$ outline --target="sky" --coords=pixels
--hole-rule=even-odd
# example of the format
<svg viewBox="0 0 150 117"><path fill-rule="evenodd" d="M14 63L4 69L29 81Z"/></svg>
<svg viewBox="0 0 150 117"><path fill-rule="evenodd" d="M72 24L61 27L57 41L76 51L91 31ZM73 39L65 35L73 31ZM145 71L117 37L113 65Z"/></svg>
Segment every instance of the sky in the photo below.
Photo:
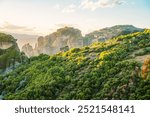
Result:
<svg viewBox="0 0 150 117"><path fill-rule="evenodd" d="M51 33L55 31L59 28L61 28L65 26L69 26L77 28L81 30L83 35L84 34L106 27L117 25L131 24L137 27L146 28L150 28L150 0L0 0L0 32L6 32L22 34L41 35L46 35Z"/></svg>

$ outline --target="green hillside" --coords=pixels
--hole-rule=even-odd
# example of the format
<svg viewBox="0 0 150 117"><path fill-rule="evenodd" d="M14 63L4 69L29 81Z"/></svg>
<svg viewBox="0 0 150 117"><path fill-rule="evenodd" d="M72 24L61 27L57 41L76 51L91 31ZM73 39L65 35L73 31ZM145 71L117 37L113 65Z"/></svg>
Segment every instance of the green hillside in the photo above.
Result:
<svg viewBox="0 0 150 117"><path fill-rule="evenodd" d="M146 30L143 32L139 32L114 38L105 42L98 42L86 47L80 48L75 48L68 51L64 53L62 52L57 54L53 56L43 55L36 57L30 58L30 63L21 66L16 69L12 72L4 76L0 76L0 93L2 99L49 99L93 99L150 99L150 35L150 30ZM146 65L143 67L141 66Z"/></svg>

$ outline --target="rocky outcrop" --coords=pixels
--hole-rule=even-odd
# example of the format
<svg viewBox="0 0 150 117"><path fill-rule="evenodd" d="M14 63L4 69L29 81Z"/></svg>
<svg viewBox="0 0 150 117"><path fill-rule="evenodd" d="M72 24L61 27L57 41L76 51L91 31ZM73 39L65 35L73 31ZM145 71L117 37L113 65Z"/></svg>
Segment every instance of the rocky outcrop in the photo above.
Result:
<svg viewBox="0 0 150 117"><path fill-rule="evenodd" d="M15 47L15 48L18 52L19 50L18 46L16 42L18 40L15 39L10 35L2 33L0 33L0 48L1 50L5 50L11 48L11 47Z"/></svg>
<svg viewBox="0 0 150 117"><path fill-rule="evenodd" d="M150 57L148 58L144 61L144 63L142 67L142 77L144 80L148 78L148 75L150 75Z"/></svg>
<svg viewBox="0 0 150 117"><path fill-rule="evenodd" d="M37 43L35 46L35 47L32 52L33 57L34 56L38 55L42 53L50 55L52 55L56 53L61 51L62 48L69 47L66 49L82 47L83 45L82 35L80 30L70 27L66 27L64 28L58 29L57 31L51 34L44 37L42 37L42 36L38 38ZM30 50L26 49L26 46L28 45L23 46L24 49L21 50L27 54L25 55L29 55L29 53L31 53L31 48ZM29 44L28 47L29 49ZM28 52L29 50L30 52Z"/></svg>
<svg viewBox="0 0 150 117"><path fill-rule="evenodd" d="M29 44L25 44L22 48L22 50L25 54L26 53L27 56L30 57L33 55L33 50L32 46L28 43Z"/></svg>
<svg viewBox="0 0 150 117"><path fill-rule="evenodd" d="M13 43L9 42L0 42L0 49L7 49L13 46Z"/></svg>
<svg viewBox="0 0 150 117"><path fill-rule="evenodd" d="M23 62L23 58L22 54L21 54L18 46L16 42L17 40L15 39L10 35L2 33L0 33L0 73L8 72L10 71L22 62Z"/></svg>

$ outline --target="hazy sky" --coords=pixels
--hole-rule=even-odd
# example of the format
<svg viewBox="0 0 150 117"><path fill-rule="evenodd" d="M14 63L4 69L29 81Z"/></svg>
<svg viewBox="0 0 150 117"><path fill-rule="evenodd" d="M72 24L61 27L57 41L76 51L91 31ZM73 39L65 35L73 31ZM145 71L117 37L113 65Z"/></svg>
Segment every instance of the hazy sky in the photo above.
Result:
<svg viewBox="0 0 150 117"><path fill-rule="evenodd" d="M14 33L37 34L42 34L44 35L50 33L54 31L58 28L66 26L71 26L81 29L84 34L92 31L98 29L108 26L111 26L119 24L130 24L134 25L138 27L146 28L150 28L150 0L0 0L0 31L2 31Z"/></svg>

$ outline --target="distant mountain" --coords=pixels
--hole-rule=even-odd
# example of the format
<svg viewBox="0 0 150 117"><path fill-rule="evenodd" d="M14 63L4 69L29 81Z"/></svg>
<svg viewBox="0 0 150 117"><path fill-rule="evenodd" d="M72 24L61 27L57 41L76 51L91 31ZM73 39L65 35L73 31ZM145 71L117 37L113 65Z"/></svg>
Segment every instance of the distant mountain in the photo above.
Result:
<svg viewBox="0 0 150 117"><path fill-rule="evenodd" d="M14 68L15 68L15 66L22 62L23 62L23 56L25 56L21 53L20 52L18 45L16 42L17 40L12 36L7 34L1 33L0 34L0 73L11 70Z"/></svg>
<svg viewBox="0 0 150 117"><path fill-rule="evenodd" d="M39 56L30 58L30 62L20 66L16 69L10 73L5 75L0 75L0 99L6 99L37 100L64 100L64 99L68 100L72 99L83 100L121 100L150 100L150 30L144 30L146 31L138 32L134 33L113 38L104 42L96 42L88 46L80 48L73 48L65 52L60 52L56 54L51 56L42 54ZM66 45L75 44L76 40L70 40L69 37L81 37L80 33L77 29L75 34L74 32L74 28L72 33L67 31L62 31L62 29L53 34L47 37L41 37L38 42L42 45L38 45L38 47L46 47L45 42L54 44L54 47L61 47ZM61 42L59 46L55 46L55 40L59 40L56 42ZM65 41L62 39L68 39ZM63 42L69 42L67 43L61 43Z"/></svg>
<svg viewBox="0 0 150 117"><path fill-rule="evenodd" d="M94 42L103 42L109 39L116 37L120 35L130 34L130 33L143 31L143 29L135 27L131 25L116 25L116 26L104 28L90 33L86 35L85 36L83 39L83 45L86 46L84 45L89 45Z"/></svg>
<svg viewBox="0 0 150 117"><path fill-rule="evenodd" d="M52 55L58 53L56 52L65 51L69 49L86 46L91 44L94 42L103 42L109 39L116 37L120 35L130 34L134 32L139 32L143 31L143 29L134 27L135 26L129 25L118 25L116 26L115 26L98 30L88 34L83 37L80 30L72 27L67 27L59 29L55 32L51 34L44 37L42 37L42 36L37 39L37 43L35 47L35 48L28 42L22 47L22 51L29 57L34 56L36 56L43 53L44 54Z"/></svg>
<svg viewBox="0 0 150 117"><path fill-rule="evenodd" d="M66 47L66 48L70 49L72 48L81 47L83 46L82 35L80 30L70 27L66 27L64 28L58 29L57 31L51 34L44 37L42 37L42 36L37 39L37 43L35 49L34 47L32 52L31 49L31 45L29 44L27 44L22 47L22 51L26 53L26 55L31 56L29 55L35 56L43 53L46 54L51 55L64 50L61 50Z"/></svg>

